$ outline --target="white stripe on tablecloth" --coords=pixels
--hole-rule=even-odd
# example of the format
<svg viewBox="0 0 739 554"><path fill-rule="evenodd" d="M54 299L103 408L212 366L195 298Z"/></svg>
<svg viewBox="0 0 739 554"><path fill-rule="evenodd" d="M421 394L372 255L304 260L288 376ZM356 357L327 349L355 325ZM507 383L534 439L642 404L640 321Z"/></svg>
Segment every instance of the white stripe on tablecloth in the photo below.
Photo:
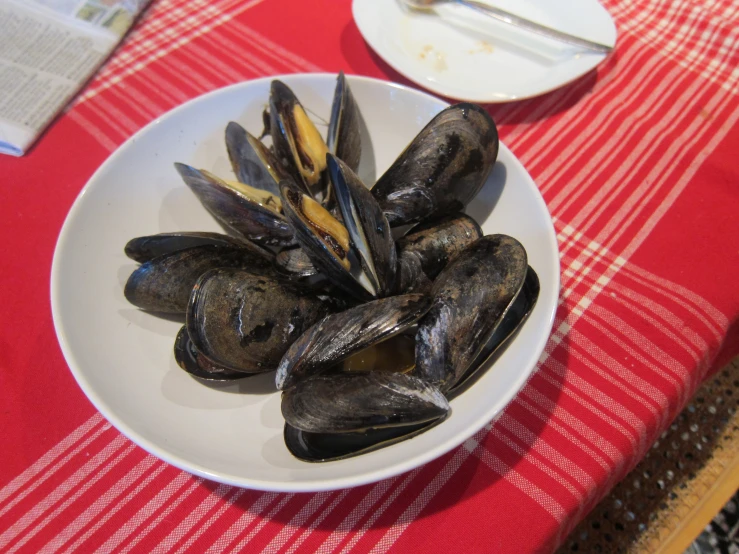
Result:
<svg viewBox="0 0 739 554"><path fill-rule="evenodd" d="M216 554L222 552L227 549L234 552L234 548L228 548L231 543L247 528L256 517L261 515L264 510L279 496L278 493L264 493L256 499L256 500L225 532L220 534L206 552L206 554Z"/></svg>
<svg viewBox="0 0 739 554"><path fill-rule="evenodd" d="M0 537L0 547L8 546L13 539L20 538L10 549L6 550L7 554L11 554L19 549L75 501L108 473L115 466L137 448L123 437L119 436L106 447L52 493L39 503L33 511L27 513L5 532ZM48 510L62 499L65 500L32 528L27 528L32 524ZM111 460L113 454L126 444L130 444ZM75 492L69 496L66 495L75 488Z"/></svg>
<svg viewBox="0 0 739 554"><path fill-rule="evenodd" d="M293 543L287 551L286 549L286 554L292 554L312 533L315 529L336 507L340 502L344 500L349 493L349 489L345 489L338 494L337 494L329 506L322 511L319 515L303 532Z"/></svg>
<svg viewBox="0 0 739 554"><path fill-rule="evenodd" d="M291 64L297 71L322 72L322 68L299 55L289 50L258 32L254 29L243 24L239 21L234 21L231 26L234 30L238 30L250 39L250 46L264 53L271 55L274 59L286 64Z"/></svg>
<svg viewBox="0 0 739 554"><path fill-rule="evenodd" d="M217 84L202 73L196 68L183 59L179 58L172 58L166 66L162 65L162 73L167 72L171 77L167 80L162 81L170 84L168 86L174 86L175 79L184 84L196 93L190 96L194 96L208 90L212 90L217 88ZM177 91L181 93L185 89L179 88Z"/></svg>
<svg viewBox="0 0 739 554"><path fill-rule="evenodd" d="M203 481L203 478L194 477L183 472L181 475L191 482L189 486L178 495L177 502L168 503L159 513L155 518L151 520L147 526L133 536L131 541L122 549L116 548L109 550L109 552L120 552L120 554L125 554L133 549L154 529L168 516L173 512L176 507L200 487ZM144 510L139 512L142 521L150 517L155 514L157 509L160 509L164 501L158 498L158 494L156 506L152 511ZM130 529L124 536L116 538L118 544L127 538L134 530ZM173 483L177 481L176 478Z"/></svg>
<svg viewBox="0 0 739 554"><path fill-rule="evenodd" d="M603 379L623 392L625 397L637 401L651 413L655 419L659 419L663 408L669 404L667 395L632 371L577 329L573 329L570 334L573 348L569 351L593 370L589 375L597 374ZM609 395L602 393L601 398L608 399L604 402L599 400L598 404L611 409L611 412L634 424L643 419L637 416L622 403L617 401ZM589 318L589 324L594 324ZM585 378L583 382L590 382Z"/></svg>
<svg viewBox="0 0 739 554"><path fill-rule="evenodd" d="M174 547L214 506L233 490L229 485L219 484L201 503L193 508L185 519L178 524L167 536L162 539L156 547L150 552L154 554L171 551Z"/></svg>
<svg viewBox="0 0 739 554"><path fill-rule="evenodd" d="M643 336L624 320L603 307L594 306L590 312L589 324L597 329L644 367L648 368L656 375L669 382L675 387L682 405L682 400L687 392L690 374L672 355L652 342L643 340ZM681 346L693 354L679 338L657 321L652 321L657 329L675 341L675 346ZM646 313L630 303L616 300L639 315ZM697 362L696 356L691 356ZM629 340L622 340L623 336Z"/></svg>
<svg viewBox="0 0 739 554"><path fill-rule="evenodd" d="M163 506L162 505L186 484L194 479L191 475L181 472L162 489L130 518L119 526L115 533L110 536L105 543L98 548L96 552L112 552L137 528L147 519ZM75 551L80 544L76 542L65 550L65 554ZM160 466L164 469L170 466L162 462ZM197 481L193 484L197 487Z"/></svg>
<svg viewBox="0 0 739 554"><path fill-rule="evenodd" d="M625 272L630 279L659 293L673 303L678 305L688 311L703 323L717 341L722 339L725 332L729 326L729 322L726 316L703 298L683 286L656 275L634 264L629 264ZM705 343L705 339L690 339L695 335L691 330L684 335L696 346L700 349ZM703 310L702 314L697 308Z"/></svg>
<svg viewBox="0 0 739 554"><path fill-rule="evenodd" d="M102 415L96 413L53 447L23 472L8 483L0 491L0 505L10 498L17 501L18 497L15 493L29 483L32 490L48 478L60 464L56 464L39 479L37 476L96 426L103 421ZM70 458L78 453L84 446L74 449L61 460L61 464L65 463ZM1 517L5 512L5 508L0 513ZM107 425L101 432L111 427ZM28 489L23 490L27 493Z"/></svg>
<svg viewBox="0 0 739 554"><path fill-rule="evenodd" d="M417 476L421 471L420 467L408 473L398 484L399 479L393 480L393 484L397 484L390 494L380 506L371 515L360 528L352 535L350 539L340 552L343 554L350 552L359 540L363 537L366 532L388 508ZM447 479L456 471L468 454L462 453L462 449L458 449L454 456L449 460L442 470ZM344 534L334 538L333 535L327 538L317 552L321 553L326 552L332 552L346 535Z"/></svg>
<svg viewBox="0 0 739 554"><path fill-rule="evenodd" d="M466 440L462 448L457 450L448 465L458 460L447 474L444 470L438 474L409 506L372 549L369 554L378 554L387 552L398 539L409 525L413 522L446 482L459 468L464 460L472 454L482 461L493 471L517 488L544 509L558 522L563 521L565 512L561 505L548 494L532 483L487 450L478 441L491 429L489 424L473 438Z"/></svg>
<svg viewBox="0 0 739 554"><path fill-rule="evenodd" d="M74 109L69 111L66 115L75 122L85 131L89 134L104 148L110 152L114 151L117 147L117 143L107 136L103 131L81 114L79 109Z"/></svg>
<svg viewBox="0 0 739 554"><path fill-rule="evenodd" d="M524 424L504 411L495 421L493 429L498 426L507 430L544 459L549 461L560 470L564 478L570 478L587 491L595 490L597 485L593 477L579 465L557 450L539 435L533 432Z"/></svg>
<svg viewBox="0 0 739 554"><path fill-rule="evenodd" d="M620 467L618 463L622 463L622 455L615 446L605 439L596 443L592 437L599 437L582 422L561 408L556 415L561 419L562 423L554 419L554 402L548 402L542 401L542 395L536 391L530 392L532 388L530 382L517 397L514 401L538 419L547 424L602 467L607 474ZM543 411L532 404L528 400L536 403ZM594 443L594 448L585 442ZM588 436L583 435L584 428ZM602 448L601 442L606 446ZM584 440L579 439L581 435Z"/></svg>
<svg viewBox="0 0 739 554"><path fill-rule="evenodd" d="M216 510L206 522L198 526L197 528L185 542L178 548L177 552L178 554L184 552L205 532L220 518L225 511L232 507L233 503L237 501L246 491L245 489L238 489L232 486L228 493L234 493L227 499L225 499L225 495L220 507Z"/></svg>
<svg viewBox="0 0 739 554"><path fill-rule="evenodd" d="M154 478L159 475L166 466L161 464L151 472L150 470L159 461L152 456L147 456L108 489L105 493L89 506L41 549L44 551L57 552L74 536L85 528L91 521L96 520L94 525L76 541L77 546L82 543L106 522L124 505L151 483ZM111 507L115 500L145 475L144 479L120 501Z"/></svg>
<svg viewBox="0 0 739 554"><path fill-rule="evenodd" d="M386 494L389 489L399 481L399 478L386 479L375 484L365 496L338 525L333 531L324 541L316 551L317 554L327 554L333 551L338 545L377 502ZM409 482L419 472L416 469L416 473L409 474L404 478Z"/></svg>
<svg viewBox="0 0 739 554"><path fill-rule="evenodd" d="M497 426L493 426L490 433L498 442L503 444L540 471L548 476L568 491L576 500L578 504L582 504L584 500L583 492L576 487L566 478L566 474L556 470L539 458L534 456L528 455L527 449L524 448L500 430Z"/></svg>
<svg viewBox="0 0 739 554"><path fill-rule="evenodd" d="M244 548L254 537L270 520L275 515L293 498L294 494L286 494L278 504L251 530L249 534L238 543L232 550L240 553Z"/></svg>
<svg viewBox="0 0 739 554"><path fill-rule="evenodd" d="M129 137L135 129L129 130L122 124L117 121L115 117L110 117L104 110L95 103L90 103L84 108L90 112L91 112L99 118L99 122L106 124L109 129L119 136L109 135L114 142L118 145Z"/></svg>
<svg viewBox="0 0 739 554"><path fill-rule="evenodd" d="M147 122L151 120L162 113L164 109L155 104L150 98L143 95L130 83L125 89L112 88L110 93L113 101L125 106L138 113L141 122Z"/></svg>
<svg viewBox="0 0 739 554"><path fill-rule="evenodd" d="M644 422L622 405L616 402L609 396L601 392L580 376L572 372L568 372L566 368L554 360L548 367L542 369L538 374L541 378L556 387L560 387L560 394L568 396L590 412L593 418L599 418L624 435L636 451L640 451L646 440ZM545 409L553 409L557 410L557 416L587 437L591 444L604 450L602 446L605 439L602 435L571 414L537 389L533 385L524 391L532 399ZM616 417L627 422L630 428L626 427L604 410L608 410ZM615 451L610 451L611 457L615 456ZM615 446L608 442L610 448ZM571 349L574 341L570 341Z"/></svg>
<svg viewBox="0 0 739 554"><path fill-rule="evenodd" d="M12 499L0 512L0 516L4 515L30 494L38 487L49 479L53 478L58 470L69 462L74 457L78 455L88 446L105 432L111 429L111 425L106 423L89 435L70 452L41 475L33 475L28 478L27 485L16 495Z"/></svg>
<svg viewBox="0 0 739 554"><path fill-rule="evenodd" d="M234 25L223 26L217 40L209 34L203 36L203 42L210 43L212 46L220 48L223 53L227 54L231 63L242 65L251 71L256 75L278 75L280 71L264 59L259 57L237 42L228 36L228 32Z"/></svg>
<svg viewBox="0 0 739 554"><path fill-rule="evenodd" d="M164 65L161 72L155 72L151 71L141 75L136 75L129 78L123 91L127 93L129 89L134 89L139 88L147 93L138 93L144 97L151 97L163 100L168 107L180 104L190 99L192 95L188 94L183 88L177 86L173 79L166 79L161 75L166 72L172 75L177 75L168 64ZM193 70L188 72L188 77L193 78L196 72ZM196 90L191 81L187 83L190 89ZM122 90L118 87L114 87L110 90ZM162 113L166 109L162 109L157 113ZM179 79L184 82L184 79Z"/></svg>
<svg viewBox="0 0 739 554"><path fill-rule="evenodd" d="M266 547L262 551L262 553L268 553L272 554L280 551L290 539L306 522L310 517L314 515L323 504L335 493L333 492L322 492L313 495L310 499L292 519L277 533Z"/></svg>
<svg viewBox="0 0 739 554"><path fill-rule="evenodd" d="M201 68L211 74L218 78L213 82L220 84L224 81L231 82L238 82L244 80L244 74L226 63L208 51L202 46L196 43L189 44L189 50L196 58Z"/></svg>

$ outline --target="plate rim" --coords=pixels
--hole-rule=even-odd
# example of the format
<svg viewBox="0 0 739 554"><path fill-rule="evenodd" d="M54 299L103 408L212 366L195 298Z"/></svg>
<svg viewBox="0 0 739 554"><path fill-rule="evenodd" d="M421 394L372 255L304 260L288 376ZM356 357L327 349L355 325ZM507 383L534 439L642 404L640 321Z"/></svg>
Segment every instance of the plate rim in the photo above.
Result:
<svg viewBox="0 0 739 554"><path fill-rule="evenodd" d="M453 95L443 86L438 86L437 82L416 77L413 73L406 72L396 60L395 56L389 55L390 51L368 37L372 35L367 32L367 23L362 21L362 17L357 17L357 6L368 0L352 0L352 17L365 43L386 63L399 74L415 84L436 95L463 101L490 104L501 104L526 100L539 97L568 85L592 71L613 53L605 54L593 52L585 52L585 54L597 60L591 68L559 84L544 88L532 93L519 95L509 94L504 98L482 94L478 95L471 93L465 96ZM615 51L618 35L618 30L611 15L611 21L614 31L614 42L612 46ZM594 0L610 15L600 1ZM373 0L372 5L376 5Z"/></svg>
<svg viewBox="0 0 739 554"><path fill-rule="evenodd" d="M536 358L501 399L498 409L482 412L461 436L456 435L430 449L391 465L365 472L360 475L309 481L282 481L239 477L212 470L165 450L157 444L140 435L113 411L86 380L64 330L61 302L63 292L60 288L60 256L70 238L70 229L82 208L84 198L88 190L95 186L99 175L103 173L143 134L163 120L174 117L190 105L209 97L227 93L232 89L279 79L287 81L336 78L336 73L318 72L276 75L235 83L206 92L175 107L151 121L123 142L93 173L77 195L64 220L55 244L50 273L50 296L52 317L55 333L67 366L83 393L104 418L127 438L150 454L183 471L217 482L238 487L271 492L317 492L338 490L360 486L391 478L421 466L451 451L492 421L504 410L534 372L550 336L557 309L561 276L560 254L552 217L544 200L533 179L518 158L501 142L499 147L521 166L527 179L536 192L535 200L548 216L549 245L547 249L556 259L556 278L547 286L554 301L546 314L546 332L539 335L532 351L536 353ZM346 74L350 81L363 81L404 91L439 103L442 109L450 104L432 95L405 85L370 77Z"/></svg>

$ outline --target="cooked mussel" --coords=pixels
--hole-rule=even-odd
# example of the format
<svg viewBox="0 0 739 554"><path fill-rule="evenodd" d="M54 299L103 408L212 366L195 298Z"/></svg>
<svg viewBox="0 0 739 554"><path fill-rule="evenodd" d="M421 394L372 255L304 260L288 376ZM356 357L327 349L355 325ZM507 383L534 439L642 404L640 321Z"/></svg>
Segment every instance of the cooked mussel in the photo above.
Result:
<svg viewBox="0 0 739 554"><path fill-rule="evenodd" d="M358 168L361 156L360 113L344 73L340 72L337 78L335 91L333 99L326 143L329 151L344 162L355 172Z"/></svg>
<svg viewBox="0 0 739 554"><path fill-rule="evenodd" d="M330 313L342 307L334 300L320 297L305 289L288 282L265 276L255 275L246 270L236 269L215 269L203 274L193 289L188 306L186 320L187 330L195 348L220 367L254 373L275 369L289 346L313 324Z"/></svg>
<svg viewBox="0 0 739 554"><path fill-rule="evenodd" d="M237 182L224 180L205 170L200 170L177 162L175 166L184 181L196 195L204 206L219 222L248 239L262 245L273 246L284 246L293 244L293 230L282 214L282 203L280 198L268 192Z"/></svg>
<svg viewBox="0 0 739 554"><path fill-rule="evenodd" d="M325 172L328 147L298 99L289 87L278 79L271 82L270 100L271 133L275 154L279 161L305 193L321 200L326 199L327 193Z"/></svg>
<svg viewBox="0 0 739 554"><path fill-rule="evenodd" d="M230 121L226 128L226 145L230 161L235 174L240 182L271 193L279 197L279 182L289 176L273 153L258 139L249 133L237 123Z"/></svg>
<svg viewBox="0 0 739 554"><path fill-rule="evenodd" d="M448 402L438 389L423 380L409 375L393 373L369 372L331 375L318 375L299 381L297 385L284 391L282 397L282 414L289 425L302 431L326 433L354 432L375 429L419 424L435 420L446 415L450 408Z"/></svg>
<svg viewBox="0 0 739 554"><path fill-rule="evenodd" d="M185 314L191 292L201 275L211 269L219 267L232 267L249 268L253 273L267 275L275 274L270 260L240 246L220 246L212 244L206 244L176 251L154 258L139 266L130 276L124 288L124 295L129 302L142 309L159 312Z"/></svg>
<svg viewBox="0 0 739 554"><path fill-rule="evenodd" d="M140 263L144 263L156 257L193 247L202 245L233 246L247 249L270 261L274 256L270 251L246 240L237 239L224 234L209 232L172 232L138 237L131 240L126 244L124 251L128 257Z"/></svg>
<svg viewBox="0 0 739 554"><path fill-rule="evenodd" d="M230 381L245 378L256 374L242 372L220 367L202 354L193 345L185 326L183 326L178 333L175 341L174 352L175 360L180 367L190 374L200 379L211 381Z"/></svg>
<svg viewBox="0 0 739 554"><path fill-rule="evenodd" d="M464 249L482 236L482 230L472 218L464 214L452 214L438 219L434 219L416 226L406 235L397 241L399 272L399 290L406 292L427 292L431 287L433 281L444 268L451 261Z"/></svg>
<svg viewBox="0 0 739 554"><path fill-rule="evenodd" d="M377 429L368 429L363 431L339 433L316 433L299 430L285 423L283 436L287 449L296 457L307 462L319 462L334 461L364 454L414 437L426 431L440 423L445 418L441 417L429 422L406 426Z"/></svg>
<svg viewBox="0 0 739 554"><path fill-rule="evenodd" d="M278 389L285 389L289 388L308 376L318 374L334 366L358 352L392 337L406 330L422 317L429 308L431 301L429 297L411 294L391 297L363 304L335 314L328 315L309 329L292 344L283 357L277 369L275 380Z"/></svg>
<svg viewBox="0 0 739 554"><path fill-rule="evenodd" d="M443 270L434 283L432 305L428 312L419 322L416 338L416 365L413 374L438 386L445 393L452 389L474 362L503 320L506 313L521 290L527 275L527 255L523 246L514 238L501 234L482 237L459 254L456 259Z"/></svg>
<svg viewBox="0 0 739 554"><path fill-rule="evenodd" d="M480 107L466 102L448 107L430 121L372 188L372 193L384 211L390 224L394 226L421 221L431 217L462 210L483 186L496 160L499 146L497 129L490 115Z"/></svg>
<svg viewBox="0 0 739 554"><path fill-rule="evenodd" d="M347 164L329 153L327 160L329 175L341 214L363 271L372 284L374 296L383 297L393 294L396 288L397 255L391 229L389 224L380 207L367 188Z"/></svg>
<svg viewBox="0 0 739 554"><path fill-rule="evenodd" d="M447 400L439 390L420 379L397 373L360 373L309 377L284 393L282 399L282 412L286 422L284 436L287 448L298 458L313 462L340 459L371 451L414 436L436 425L448 415L450 408Z"/></svg>
<svg viewBox="0 0 739 554"><path fill-rule="evenodd" d="M519 293L506 312L502 320L493 333L491 337L480 353L470 365L468 369L447 393L449 397L460 392L470 383L481 368L493 361L516 334L528 317L535 306L540 292L540 286L538 276L534 270L529 266L527 270L525 281Z"/></svg>

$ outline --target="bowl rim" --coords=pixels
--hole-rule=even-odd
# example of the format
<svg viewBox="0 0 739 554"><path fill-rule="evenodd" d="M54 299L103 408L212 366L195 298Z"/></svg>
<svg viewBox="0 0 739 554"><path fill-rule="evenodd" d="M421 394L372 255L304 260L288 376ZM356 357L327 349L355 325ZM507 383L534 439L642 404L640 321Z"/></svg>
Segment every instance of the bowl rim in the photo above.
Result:
<svg viewBox="0 0 739 554"><path fill-rule="evenodd" d="M65 219L55 245L50 274L50 295L53 324L65 361L77 383L94 407L122 434L149 453L177 468L192 474L224 484L256 490L275 492L312 492L331 491L360 486L391 478L419 467L443 455L459 446L498 416L518 393L536 368L538 360L549 338L554 321L559 293L561 268L556 234L549 211L540 193L535 195L535 199L549 216L550 233L548 250L556 253L556 279L546 285L555 301L547 314L547 332L538 336L531 352L536 352L536 358L502 397L497 408L482 411L462 435L454 435L430 449L420 452L401 461L357 475L310 481L285 481L239 477L210 469L164 449L156 443L140 435L113 411L86 380L65 332L61 304L63 293L60 282L60 256L70 239L70 229L82 208L84 196L102 174L135 143L137 138L162 121L176 116L204 98L226 94L234 89L279 79L288 82L309 81L315 79L336 79L336 73L323 72L276 75L236 83L201 94L173 108L145 125L120 145L95 171L78 194ZM401 84L365 76L346 75L349 80L398 89L427 101L431 98L442 109L450 104L432 95ZM501 141L500 149L520 164L521 163ZM525 177L538 193L535 182L524 168Z"/></svg>

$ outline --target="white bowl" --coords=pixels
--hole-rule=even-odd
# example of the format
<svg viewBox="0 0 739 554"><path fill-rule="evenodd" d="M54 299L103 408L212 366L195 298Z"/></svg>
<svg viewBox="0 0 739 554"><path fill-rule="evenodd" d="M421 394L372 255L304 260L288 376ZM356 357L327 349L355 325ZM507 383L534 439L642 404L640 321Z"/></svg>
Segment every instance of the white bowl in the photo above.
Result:
<svg viewBox="0 0 739 554"><path fill-rule="evenodd" d="M453 413L444 423L413 439L361 456L337 462L310 464L294 458L283 445L280 397L273 385L274 372L235 383L207 385L187 375L173 362L172 347L181 322L152 315L127 304L122 286L135 266L122 252L127 241L136 236L179 230L221 230L174 171L173 162L180 161L227 176L231 172L223 140L225 125L234 119L256 134L262 129L261 113L267 101L271 79L259 79L214 91L184 104L148 125L119 148L97 171L80 194L67 217L56 246L51 277L51 300L56 333L69 367L86 396L115 427L148 452L184 470L226 484L273 491L321 491L361 485L406 472L453 449L495 417L513 397L533 371L551 330L559 288L558 248L550 216L536 186L518 160L503 145L492 176L467 211L481 223L486 233L507 233L519 239L528 251L531 265L538 273L542 287L537 306L515 340L475 385L451 402ZM350 77L350 85L362 112L372 145L365 149L360 174L370 183L385 170L413 137L445 104L436 98L408 88L368 78ZM317 117L328 118L335 80L335 75L310 74L281 77Z"/></svg>

